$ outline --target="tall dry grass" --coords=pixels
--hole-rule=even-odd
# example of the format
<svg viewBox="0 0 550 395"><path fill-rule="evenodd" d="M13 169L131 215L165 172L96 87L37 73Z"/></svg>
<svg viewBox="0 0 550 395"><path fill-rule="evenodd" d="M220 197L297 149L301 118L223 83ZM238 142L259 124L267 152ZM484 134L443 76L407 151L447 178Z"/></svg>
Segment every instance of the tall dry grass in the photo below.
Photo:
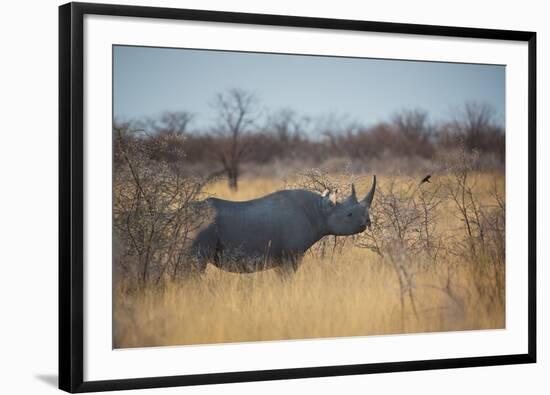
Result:
<svg viewBox="0 0 550 395"><path fill-rule="evenodd" d="M351 240L325 254L312 251L307 254L295 276L285 280L272 271L249 274L231 274L210 266L203 277L166 281L149 285L137 290L123 278L118 278L114 285L114 344L115 348L211 343L374 335L419 332L503 328L505 324L504 266L496 265L488 254L479 254L474 258L447 247L435 262L427 253L409 254L400 263L407 273L406 290L400 278L401 274L386 256L361 247L361 243ZM287 182L273 179L242 179L238 192L230 191L223 181L211 184L205 192L220 197L235 200L248 200L282 188ZM464 225L451 201L445 200L438 208L437 232L441 235L445 246L462 246ZM472 173L475 182L471 183L479 203L491 202L491 187L504 192L504 175ZM370 185L370 177L355 179L359 195L365 193ZM378 181L381 188L400 178L381 176ZM442 176L435 184L440 186L449 176Z"/></svg>

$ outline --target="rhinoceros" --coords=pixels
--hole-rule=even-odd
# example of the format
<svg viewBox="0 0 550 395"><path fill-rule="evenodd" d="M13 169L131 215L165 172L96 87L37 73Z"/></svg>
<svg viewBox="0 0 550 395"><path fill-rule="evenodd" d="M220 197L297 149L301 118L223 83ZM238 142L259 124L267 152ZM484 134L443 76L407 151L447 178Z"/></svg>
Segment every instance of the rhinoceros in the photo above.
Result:
<svg viewBox="0 0 550 395"><path fill-rule="evenodd" d="M376 176L374 176L371 189L362 201L357 200L354 184L349 195L343 202L336 202L334 194L326 191L322 194L303 189L283 190L253 200L237 202L208 197L204 202L211 212L210 219L196 237L191 249L193 267L195 271L203 272L209 262L222 270L238 273L250 273L275 268L284 273L291 273L297 271L302 255L313 245L323 237L329 235L345 236L361 233L370 225L369 209L373 200L376 184Z"/></svg>

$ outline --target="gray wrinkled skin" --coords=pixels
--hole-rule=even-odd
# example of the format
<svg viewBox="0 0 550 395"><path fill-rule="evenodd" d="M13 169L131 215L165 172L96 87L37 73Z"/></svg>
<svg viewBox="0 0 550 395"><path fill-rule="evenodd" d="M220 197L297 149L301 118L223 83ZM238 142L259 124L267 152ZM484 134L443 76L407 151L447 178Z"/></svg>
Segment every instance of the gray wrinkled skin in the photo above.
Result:
<svg viewBox="0 0 550 395"><path fill-rule="evenodd" d="M335 202L334 196L326 191L322 195L306 190L282 190L257 199L241 202L236 202L213 198L206 199L206 203L212 211L212 218L206 226L197 236L191 249L195 268L200 272L205 271L208 261L223 270L239 273L249 273L274 268L287 272L296 271L302 256L309 248L323 237L329 235L351 235L363 232L370 225L369 210L375 191L376 177L374 177L372 188L362 201L357 201L354 185L349 197L340 203Z"/></svg>

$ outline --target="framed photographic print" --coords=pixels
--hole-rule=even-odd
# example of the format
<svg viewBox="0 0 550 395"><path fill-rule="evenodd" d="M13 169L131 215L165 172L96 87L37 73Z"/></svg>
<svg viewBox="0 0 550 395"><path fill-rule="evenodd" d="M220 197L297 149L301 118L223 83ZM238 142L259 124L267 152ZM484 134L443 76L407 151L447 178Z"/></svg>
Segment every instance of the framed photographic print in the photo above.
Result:
<svg viewBox="0 0 550 395"><path fill-rule="evenodd" d="M59 386L68 392L81 392L528 363L536 362L536 171L535 166L536 98L536 33L529 32L100 4L70 3L59 8L59 131L60 135L59 184Z"/></svg>

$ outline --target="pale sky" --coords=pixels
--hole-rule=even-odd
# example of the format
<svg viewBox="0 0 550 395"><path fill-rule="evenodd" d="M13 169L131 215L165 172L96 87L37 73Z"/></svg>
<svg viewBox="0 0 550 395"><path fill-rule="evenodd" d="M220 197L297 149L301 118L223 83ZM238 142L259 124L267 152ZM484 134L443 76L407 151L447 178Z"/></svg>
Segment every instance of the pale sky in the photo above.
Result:
<svg viewBox="0 0 550 395"><path fill-rule="evenodd" d="M208 128L214 124L217 115L211 105L217 94L233 88L243 89L256 94L267 113L290 107L299 114L314 117L332 115L341 116L368 126L388 119L396 112L406 109L422 109L428 111L431 121L450 119L453 110L469 101L487 102L496 110L496 121L503 125L505 117L505 67L501 65L486 65L313 56L142 47L114 46L114 117L121 120L158 115L166 111L188 111L196 115L191 128Z"/></svg>

